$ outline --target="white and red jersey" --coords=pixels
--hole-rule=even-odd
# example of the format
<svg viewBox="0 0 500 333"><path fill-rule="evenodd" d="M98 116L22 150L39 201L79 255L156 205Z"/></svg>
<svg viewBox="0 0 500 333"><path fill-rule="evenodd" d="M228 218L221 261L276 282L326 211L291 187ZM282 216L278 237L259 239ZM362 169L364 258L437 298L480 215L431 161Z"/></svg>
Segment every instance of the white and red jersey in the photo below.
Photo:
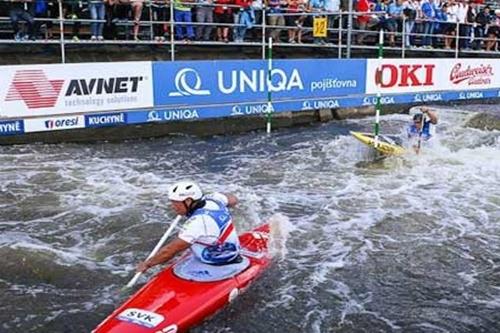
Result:
<svg viewBox="0 0 500 333"><path fill-rule="evenodd" d="M195 210L189 217L178 237L183 240L192 244L191 249L200 261L211 264L222 264L227 263L235 259L239 254L240 246L238 236L233 224L232 217L227 207L228 203L228 199L223 193L214 193L204 197L205 202L204 206Z"/></svg>

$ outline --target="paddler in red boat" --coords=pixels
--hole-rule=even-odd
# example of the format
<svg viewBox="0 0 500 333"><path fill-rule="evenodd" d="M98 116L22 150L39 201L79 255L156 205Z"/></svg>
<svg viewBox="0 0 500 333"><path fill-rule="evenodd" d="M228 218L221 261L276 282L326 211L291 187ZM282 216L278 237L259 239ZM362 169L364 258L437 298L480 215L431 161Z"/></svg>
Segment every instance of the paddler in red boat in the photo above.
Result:
<svg viewBox="0 0 500 333"><path fill-rule="evenodd" d="M171 186L168 192L168 198L174 211L178 214L187 217L187 220L176 238L171 241L160 249L157 254L137 265L137 272L144 272L153 266L167 262L178 254L190 248L197 259L204 263L214 265L223 265L236 263L241 261L239 239L233 223L231 214L228 208L233 207L238 203L238 199L232 194L213 193L204 195L199 185L191 181L181 181Z"/></svg>

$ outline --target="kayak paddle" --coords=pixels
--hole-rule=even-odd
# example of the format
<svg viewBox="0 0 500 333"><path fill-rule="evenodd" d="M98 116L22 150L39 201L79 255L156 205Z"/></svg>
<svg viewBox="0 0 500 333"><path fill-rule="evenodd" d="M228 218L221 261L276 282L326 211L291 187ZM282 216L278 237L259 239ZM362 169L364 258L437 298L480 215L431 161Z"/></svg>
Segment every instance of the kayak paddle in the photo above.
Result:
<svg viewBox="0 0 500 333"><path fill-rule="evenodd" d="M154 256L160 249L172 231L177 225L183 216L179 215L178 215L164 234L159 241L155 247L151 252L146 259L147 260ZM125 288L129 288L133 287L142 273L143 272L137 272L134 276L125 287Z"/></svg>
<svg viewBox="0 0 500 333"><path fill-rule="evenodd" d="M419 133L417 148L416 153L419 154L421 147L422 137L425 121L425 114L422 114L421 127Z"/></svg>

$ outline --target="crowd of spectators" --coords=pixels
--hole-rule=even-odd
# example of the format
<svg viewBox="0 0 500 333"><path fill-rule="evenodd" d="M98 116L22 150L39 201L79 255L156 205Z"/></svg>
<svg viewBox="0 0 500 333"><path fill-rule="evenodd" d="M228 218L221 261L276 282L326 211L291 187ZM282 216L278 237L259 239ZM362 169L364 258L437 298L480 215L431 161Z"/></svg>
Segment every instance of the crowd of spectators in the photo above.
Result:
<svg viewBox="0 0 500 333"><path fill-rule="evenodd" d="M328 28L346 27L347 21L345 14L339 21L339 12L343 11L341 0L91 0L84 1L68 0L62 2L63 15L68 21L64 24L72 30L67 32L74 40L87 39L94 41L113 40L123 38L154 40L160 42L170 39L171 33L175 39L188 43L192 41L211 41L228 42L259 41L262 37L261 20L266 19L266 31L275 42L302 43L304 34L310 37L314 17L328 17ZM495 10L484 4L482 0L354 0L354 9L357 13L354 18L356 35L352 44L363 45L376 43L376 31L383 29L387 32L387 41L391 47L403 44L409 48L417 47L428 48L454 48L458 36L460 49L484 49L490 51L497 49L500 30L500 9ZM0 17L9 17L14 39L19 41L28 39L51 38L54 23L51 19L59 17L59 5L53 0L0 0ZM328 43L328 38L307 38L318 45ZM171 18L175 24L171 32ZM24 22L21 29L19 22ZM332 32L330 37L337 37Z"/></svg>
<svg viewBox="0 0 500 333"><path fill-rule="evenodd" d="M500 9L493 9L482 0L377 0L373 1L365 0L358 0L357 11L368 14L357 16L358 26L361 30L370 29L374 30L385 29L388 33L390 46L396 46L395 34L399 33L402 37L402 43L408 48L420 47L429 49L436 48L450 49L457 47L464 50L483 50L492 51L497 50L500 36ZM359 32L357 39L358 44L364 44L365 32Z"/></svg>

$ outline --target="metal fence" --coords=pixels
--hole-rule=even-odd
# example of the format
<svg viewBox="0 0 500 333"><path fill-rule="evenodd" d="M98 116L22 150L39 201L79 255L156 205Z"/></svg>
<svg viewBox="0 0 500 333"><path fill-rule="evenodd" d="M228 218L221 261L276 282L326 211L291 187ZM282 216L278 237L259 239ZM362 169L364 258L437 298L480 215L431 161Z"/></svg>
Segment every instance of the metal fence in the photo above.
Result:
<svg viewBox="0 0 500 333"><path fill-rule="evenodd" d="M384 16L386 12L328 12L322 11L274 13L264 6L253 10L261 19L249 28L246 24L203 22L179 22L174 20L176 12L175 6L182 5L192 7L189 11L196 11L201 7L209 7L213 11L217 7L234 9L233 22L240 22L237 15L242 15L241 6L217 4L209 5L189 2L163 3L163 9L169 20L155 20L155 1L144 2L140 19L109 17L103 20L78 18L73 15L68 15L68 10L64 8L67 1L53 2L51 17L34 17L35 24L45 32L45 38L32 40L14 40L13 37L0 39L0 44L18 43L25 44L58 44L60 48L61 62L66 63L66 45L113 44L138 44L164 46L169 48L171 61L175 61L175 51L187 45L211 45L223 47L230 45L261 48L262 58L265 58L269 35L274 37L273 44L275 48L285 47L290 48L300 47L330 49L339 57L351 58L351 49L377 49L378 29L388 29L379 23L370 29L361 29L355 24L357 18L369 15L375 18ZM432 24L438 25L455 26L454 33L450 35L442 32L426 34L421 31L407 30L407 19L404 17L396 22L399 29L385 33L394 42L384 47L400 53L400 57L406 57L410 49L414 52L430 52L432 48L422 45L422 41L430 39L434 46L431 52L438 52L446 56L458 58L459 56L489 53L493 56L500 56L498 49L498 39L473 34L477 25L445 22L433 20ZM215 30L227 28L233 36L232 41L209 40L188 40L176 39L176 29L188 28L195 30L211 28L212 37ZM73 38L65 31L78 25L83 31L96 24L112 25L120 31L111 39L97 41L91 40L89 32L83 32L89 39ZM326 37L314 37L314 21L319 18L327 18ZM0 17L0 24L4 26L3 32L5 37L9 35L10 17ZM155 29L158 25L164 28L168 38L155 38ZM284 42L281 38L284 31L293 35L302 37L300 44L287 37ZM131 30L140 31L141 40L131 38ZM462 47L472 42L479 47L475 50ZM441 46L451 40L454 48L445 48ZM54 32L59 38L51 39L47 35ZM482 48L484 44L490 45L495 44L487 51ZM427 21L419 20L418 25L425 25ZM246 33L252 31L252 36L245 39ZM284 21L286 17L289 24L275 24ZM244 36L239 39L233 38L239 34ZM461 31L468 31L467 35L461 35ZM357 43L361 40L369 42ZM270 21L276 22L271 26Z"/></svg>

